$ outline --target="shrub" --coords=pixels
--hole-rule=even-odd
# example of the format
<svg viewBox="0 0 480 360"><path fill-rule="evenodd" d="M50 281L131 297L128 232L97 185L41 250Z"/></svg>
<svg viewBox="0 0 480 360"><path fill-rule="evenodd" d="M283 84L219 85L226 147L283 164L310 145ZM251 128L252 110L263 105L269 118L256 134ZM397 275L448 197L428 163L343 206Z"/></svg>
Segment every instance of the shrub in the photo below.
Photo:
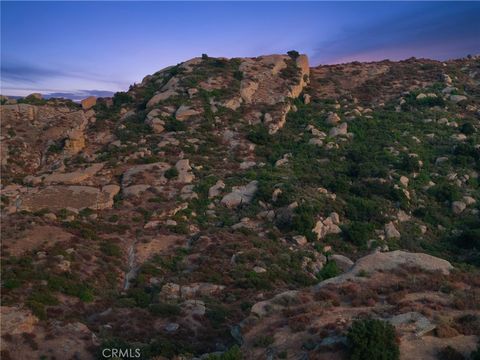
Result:
<svg viewBox="0 0 480 360"><path fill-rule="evenodd" d="M477 346L477 349L471 353L470 358L471 356L471 360L480 360L480 341Z"/></svg>
<svg viewBox="0 0 480 360"><path fill-rule="evenodd" d="M451 346L447 346L441 350L438 354L438 359L441 360L464 360L465 358L461 353L452 347Z"/></svg>
<svg viewBox="0 0 480 360"><path fill-rule="evenodd" d="M269 143L271 139L271 136L270 136L266 127L260 124L254 127L247 135L247 139L255 144L260 145L265 145Z"/></svg>
<svg viewBox="0 0 480 360"><path fill-rule="evenodd" d="M261 347L265 348L273 344L274 340L272 336L267 336L267 335L265 336L258 336L254 341L253 346L256 347Z"/></svg>
<svg viewBox="0 0 480 360"><path fill-rule="evenodd" d="M205 359L208 360L239 360L243 359L240 349L237 345L235 345L227 351L219 355L210 355Z"/></svg>
<svg viewBox="0 0 480 360"><path fill-rule="evenodd" d="M176 167L171 167L171 168L165 171L164 176L168 179L172 179L178 176L178 169L177 171Z"/></svg>
<svg viewBox="0 0 480 360"><path fill-rule="evenodd" d="M474 133L475 133L475 129L473 125L470 123L465 123L460 127L460 131L464 134L466 135L470 135Z"/></svg>
<svg viewBox="0 0 480 360"><path fill-rule="evenodd" d="M121 250L119 246L111 242L105 241L100 245L100 249L102 252L103 253L108 256L113 256L117 257L121 256Z"/></svg>
<svg viewBox="0 0 480 360"><path fill-rule="evenodd" d="M187 129L185 124L182 122L175 119L171 119L167 121L165 125L165 129L166 131L175 132L184 131Z"/></svg>
<svg viewBox="0 0 480 360"><path fill-rule="evenodd" d="M294 50L291 50L286 53L294 60L296 60L300 55L298 51Z"/></svg>
<svg viewBox="0 0 480 360"><path fill-rule="evenodd" d="M373 224L364 222L352 222L349 226L344 229L343 234L344 238L354 244L358 246L362 246L366 245L368 241L373 234L374 228Z"/></svg>
<svg viewBox="0 0 480 360"><path fill-rule="evenodd" d="M399 348L396 341L395 328L390 324L381 320L371 319L359 320L354 321L347 335L348 346L351 360L395 360L399 359Z"/></svg>
<svg viewBox="0 0 480 360"><path fill-rule="evenodd" d="M153 314L158 316L167 317L180 315L181 311L180 307L178 305L165 303L160 303L156 304L151 304L149 307L149 311Z"/></svg>
<svg viewBox="0 0 480 360"><path fill-rule="evenodd" d="M337 265L335 261L328 261L325 265L320 271L317 276L322 281L336 276L340 274L340 270Z"/></svg>
<svg viewBox="0 0 480 360"><path fill-rule="evenodd" d="M133 98L127 93L125 92L118 92L114 94L113 99L113 103L115 107L119 107L124 104L129 104L133 102Z"/></svg>

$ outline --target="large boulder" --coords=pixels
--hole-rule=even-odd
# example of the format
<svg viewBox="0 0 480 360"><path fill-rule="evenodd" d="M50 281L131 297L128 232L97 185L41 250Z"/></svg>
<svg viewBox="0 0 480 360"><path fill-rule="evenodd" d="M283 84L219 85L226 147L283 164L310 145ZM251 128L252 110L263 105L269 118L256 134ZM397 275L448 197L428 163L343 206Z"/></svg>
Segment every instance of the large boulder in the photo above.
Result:
<svg viewBox="0 0 480 360"><path fill-rule="evenodd" d="M177 110L175 113L175 118L180 121L183 121L187 119L192 116L198 115L202 113L202 111L191 108L190 107L185 105L181 105Z"/></svg>
<svg viewBox="0 0 480 360"><path fill-rule="evenodd" d="M417 268L426 271L438 271L444 274L449 274L453 267L447 260L442 259L423 253L412 253L399 250L389 252L376 252L359 259L350 270L346 273L324 281L315 286L315 288L320 288L330 283L339 284L349 280L361 279L358 275L362 273L370 274L379 271L390 271L402 267L408 267Z"/></svg>
<svg viewBox="0 0 480 360"><path fill-rule="evenodd" d="M178 172L178 181L182 183L191 183L195 177L193 173L191 171L192 169L189 163L189 159L182 159L177 162L175 166Z"/></svg>
<svg viewBox="0 0 480 360"><path fill-rule="evenodd" d="M166 100L173 96L177 95L177 92L173 89L168 89L168 90L155 94L147 103L147 107L149 108L154 106L165 100Z"/></svg>
<svg viewBox="0 0 480 360"><path fill-rule="evenodd" d="M258 181L251 181L250 183L244 186L238 186L232 188L232 192L224 196L221 201L222 204L229 208L234 208L246 203L250 203L254 196L258 188Z"/></svg>
<svg viewBox="0 0 480 360"><path fill-rule="evenodd" d="M91 96L82 100L81 103L83 110L88 110L92 108L92 107L96 105L97 99L95 96Z"/></svg>

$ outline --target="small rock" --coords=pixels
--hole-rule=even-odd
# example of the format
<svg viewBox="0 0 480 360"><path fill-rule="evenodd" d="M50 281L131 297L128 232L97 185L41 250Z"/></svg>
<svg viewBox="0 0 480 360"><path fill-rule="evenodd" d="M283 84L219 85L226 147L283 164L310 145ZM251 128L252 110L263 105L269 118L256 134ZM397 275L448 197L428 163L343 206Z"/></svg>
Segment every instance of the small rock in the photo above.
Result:
<svg viewBox="0 0 480 360"><path fill-rule="evenodd" d="M459 214L463 212L466 208L467 205L462 201L454 201L453 203L452 201L452 206L451 206L453 213L458 215Z"/></svg>

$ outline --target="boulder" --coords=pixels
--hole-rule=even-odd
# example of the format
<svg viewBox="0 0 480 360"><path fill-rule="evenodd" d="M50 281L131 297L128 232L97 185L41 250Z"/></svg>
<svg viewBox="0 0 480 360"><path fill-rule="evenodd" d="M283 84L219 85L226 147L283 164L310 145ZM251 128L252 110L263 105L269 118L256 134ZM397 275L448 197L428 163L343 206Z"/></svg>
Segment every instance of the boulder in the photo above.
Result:
<svg viewBox="0 0 480 360"><path fill-rule="evenodd" d="M408 312L394 316L387 320L395 327L397 331L402 332L413 332L416 337L420 337L429 332L434 330L436 326L430 322L431 321L421 314L417 312Z"/></svg>
<svg viewBox="0 0 480 360"><path fill-rule="evenodd" d="M180 285L173 283L166 283L162 288L160 292L159 297L161 300L175 300L179 298L180 296Z"/></svg>
<svg viewBox="0 0 480 360"><path fill-rule="evenodd" d="M147 108L150 108L171 97L177 95L177 92L173 89L168 89L168 90L155 94L147 103Z"/></svg>
<svg viewBox="0 0 480 360"><path fill-rule="evenodd" d="M385 235L387 239L396 238L400 238L401 236L400 232L397 230L393 222L390 222L386 224L384 228Z"/></svg>
<svg viewBox="0 0 480 360"><path fill-rule="evenodd" d="M185 183L191 183L195 177L191 171L192 169L189 163L189 159L182 159L177 162L175 166L178 172L178 176L177 178L178 182Z"/></svg>
<svg viewBox="0 0 480 360"><path fill-rule="evenodd" d="M301 235L295 235L297 236L293 236L293 240L300 246L303 246L307 244L308 242L307 238L305 236Z"/></svg>
<svg viewBox="0 0 480 360"><path fill-rule="evenodd" d="M328 234L337 234L341 232L339 225L339 217L337 213L331 213L328 218L318 220L315 226L311 231L316 234L317 240L324 238Z"/></svg>
<svg viewBox="0 0 480 360"><path fill-rule="evenodd" d="M104 167L104 163L98 163L84 169L79 169L73 172L67 173L54 173L43 177L43 183L47 185L54 184L67 184L69 185L78 184L92 177L99 171Z"/></svg>
<svg viewBox="0 0 480 360"><path fill-rule="evenodd" d="M329 135L331 137L335 137L343 135L347 135L348 129L348 125L347 123L343 123L339 125L331 129L330 128Z"/></svg>
<svg viewBox="0 0 480 360"><path fill-rule="evenodd" d="M377 271L390 271L402 267L411 267L418 268L425 271L439 271L447 276L454 267L446 260L422 253L412 253L399 250L389 252L376 252L359 259L347 273L338 276L324 281L315 286L316 290L331 283L335 284L339 284L348 280L357 281L362 278L357 276L360 272L370 274Z"/></svg>
<svg viewBox="0 0 480 360"><path fill-rule="evenodd" d="M330 125L334 125L338 124L341 120L341 119L336 113L330 112L327 117L326 122L326 123Z"/></svg>
<svg viewBox="0 0 480 360"><path fill-rule="evenodd" d="M466 96L462 95L450 95L450 100L456 103L458 103L464 101L468 99Z"/></svg>
<svg viewBox="0 0 480 360"><path fill-rule="evenodd" d="M354 264L354 262L347 257L339 254L334 254L329 257L329 261L334 261L339 269L343 272L345 272L349 270Z"/></svg>
<svg viewBox="0 0 480 360"><path fill-rule="evenodd" d="M454 201L451 206L453 213L458 215L459 214L460 214L465 210L467 206L465 202L461 201Z"/></svg>
<svg viewBox="0 0 480 360"><path fill-rule="evenodd" d="M234 208L239 206L245 203L250 203L254 196L258 188L258 181L251 181L250 183L244 186L238 186L232 188L232 192L226 195L222 198L221 203L225 206L229 208Z"/></svg>
<svg viewBox="0 0 480 360"><path fill-rule="evenodd" d="M97 99L95 96L91 96L86 98L81 101L82 109L84 110L88 110L92 108L92 107L96 105Z"/></svg>
<svg viewBox="0 0 480 360"><path fill-rule="evenodd" d="M216 184L209 188L208 195L209 198L213 198L220 195L222 190L225 188L225 184L222 180L218 180L216 183Z"/></svg>
<svg viewBox="0 0 480 360"><path fill-rule="evenodd" d="M258 88L258 83L250 79L245 79L241 81L240 92L241 98L248 104L252 102L252 98Z"/></svg>
<svg viewBox="0 0 480 360"><path fill-rule="evenodd" d="M201 114L201 111L193 109L188 106L184 105L181 105L177 110L175 113L175 118L180 121L183 121L189 118L189 117Z"/></svg>
<svg viewBox="0 0 480 360"><path fill-rule="evenodd" d="M304 104L306 104L306 105L310 103L311 101L311 95L307 94L304 94L303 97Z"/></svg>

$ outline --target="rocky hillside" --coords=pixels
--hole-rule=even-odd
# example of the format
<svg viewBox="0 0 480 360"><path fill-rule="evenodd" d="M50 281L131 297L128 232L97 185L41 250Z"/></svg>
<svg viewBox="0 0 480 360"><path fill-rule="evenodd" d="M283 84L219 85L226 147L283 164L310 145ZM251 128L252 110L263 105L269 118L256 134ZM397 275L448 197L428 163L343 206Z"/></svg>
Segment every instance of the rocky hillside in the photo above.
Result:
<svg viewBox="0 0 480 360"><path fill-rule="evenodd" d="M102 348L141 349L141 359L348 359L347 334L353 320L373 317L394 325L402 359L435 359L449 351L468 359L480 339L480 178L480 60L475 57L442 62L416 58L398 62L353 63L310 68L307 57L293 51L288 54L229 59L204 56L161 70L111 98L87 98L80 104L60 99L44 100L38 93L16 101L1 97L2 310L2 359L102 359Z"/></svg>

